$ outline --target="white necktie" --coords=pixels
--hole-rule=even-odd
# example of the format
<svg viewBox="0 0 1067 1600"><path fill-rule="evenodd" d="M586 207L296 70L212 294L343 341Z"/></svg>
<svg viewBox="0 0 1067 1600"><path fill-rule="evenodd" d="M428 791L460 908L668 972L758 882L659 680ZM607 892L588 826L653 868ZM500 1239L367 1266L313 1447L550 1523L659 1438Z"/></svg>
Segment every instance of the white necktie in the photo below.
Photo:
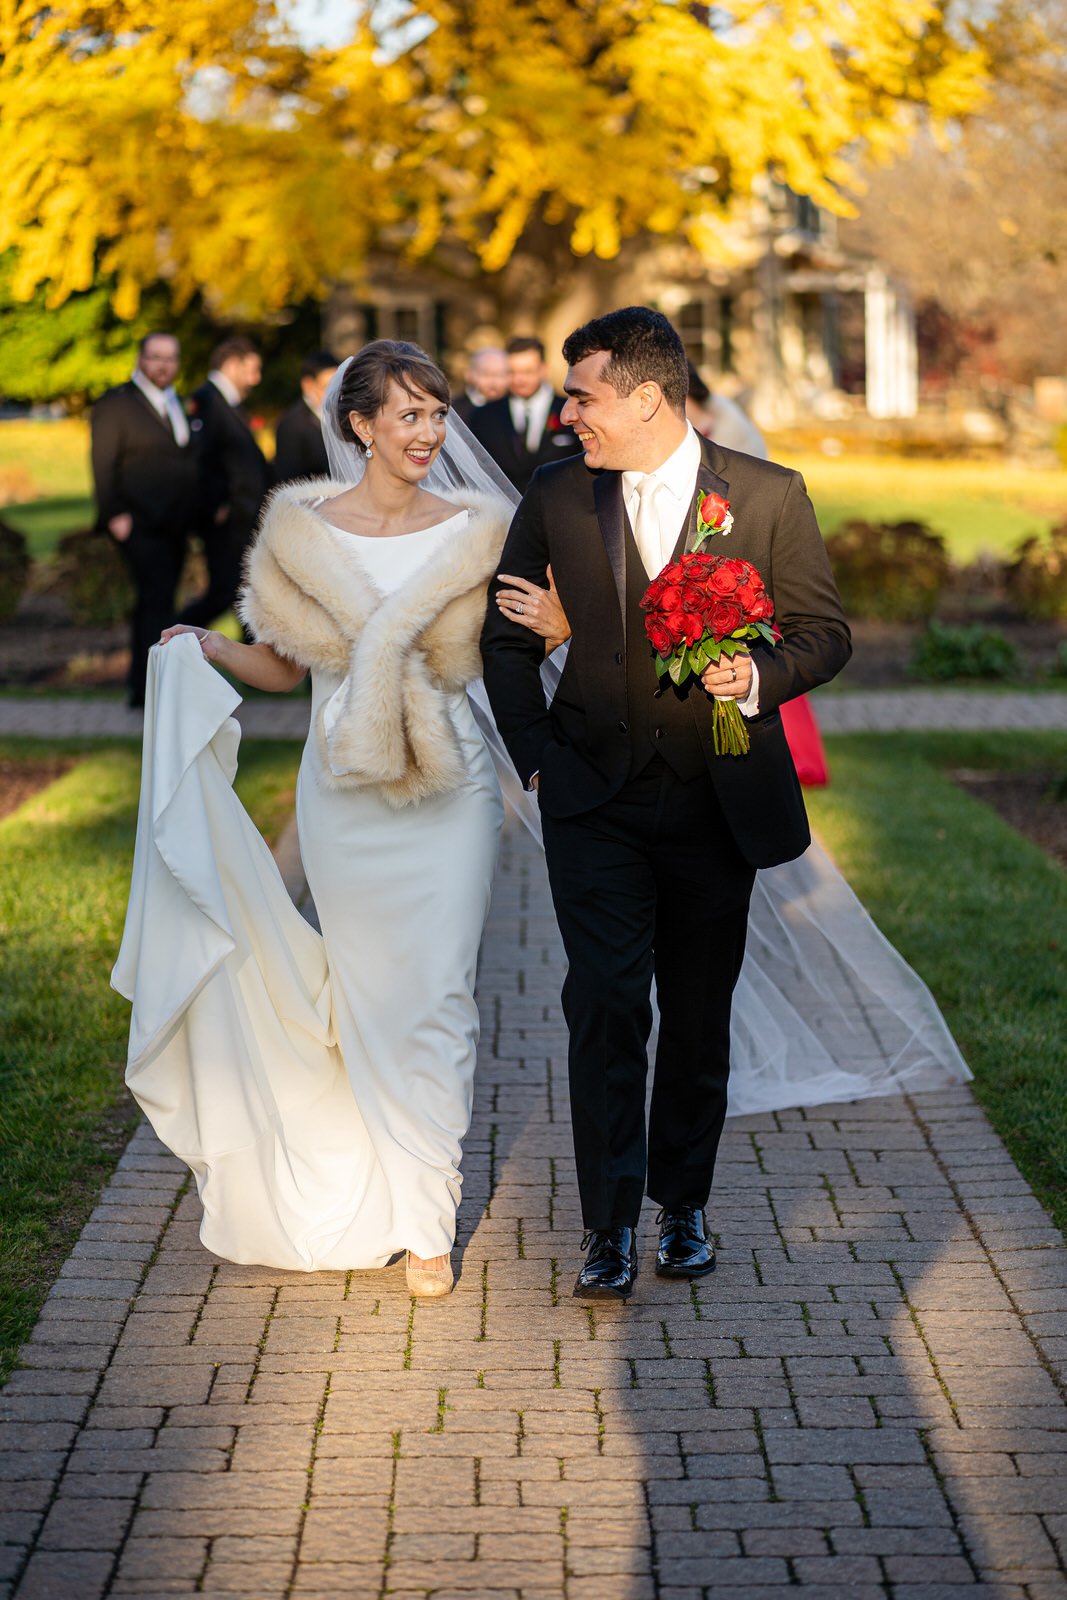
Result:
<svg viewBox="0 0 1067 1600"><path fill-rule="evenodd" d="M649 578L657 577L664 564L661 548L660 526L655 502L660 480L651 473L639 479L635 487L638 502L633 531L636 544Z"/></svg>
<svg viewBox="0 0 1067 1600"><path fill-rule="evenodd" d="M521 417L521 426L519 430L523 438L525 447L531 453L536 450L536 441L531 438L533 430L533 405L531 399L520 399L518 403Z"/></svg>
<svg viewBox="0 0 1067 1600"><path fill-rule="evenodd" d="M187 419L174 391L169 389L164 392L165 408L165 414L176 442L183 449L189 442L190 432Z"/></svg>

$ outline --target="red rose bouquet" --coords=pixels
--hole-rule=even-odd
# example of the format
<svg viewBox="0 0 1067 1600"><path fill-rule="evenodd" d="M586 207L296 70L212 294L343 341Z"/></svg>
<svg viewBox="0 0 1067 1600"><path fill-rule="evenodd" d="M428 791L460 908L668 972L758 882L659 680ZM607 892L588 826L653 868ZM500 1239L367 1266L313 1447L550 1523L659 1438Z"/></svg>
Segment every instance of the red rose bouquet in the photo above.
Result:
<svg viewBox="0 0 1067 1600"><path fill-rule="evenodd" d="M656 654L657 677L667 676L679 686L722 658L748 652L749 642L760 639L773 646L782 636L772 624L773 606L758 570L746 560L694 551L669 564L649 586L640 604L646 613L645 630ZM715 753L739 755L749 752L749 734L736 699L716 697L713 735Z"/></svg>

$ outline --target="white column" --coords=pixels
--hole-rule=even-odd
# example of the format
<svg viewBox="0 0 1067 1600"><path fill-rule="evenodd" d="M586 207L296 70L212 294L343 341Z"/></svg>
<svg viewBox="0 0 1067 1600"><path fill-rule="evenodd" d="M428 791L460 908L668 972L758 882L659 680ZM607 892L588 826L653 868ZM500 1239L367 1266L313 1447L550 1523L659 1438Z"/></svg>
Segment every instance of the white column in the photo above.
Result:
<svg viewBox="0 0 1067 1600"><path fill-rule="evenodd" d="M906 293L890 284L883 273L872 273L867 282L865 296L866 400L868 413L875 418L907 417L915 415L917 408L917 357L913 309Z"/></svg>

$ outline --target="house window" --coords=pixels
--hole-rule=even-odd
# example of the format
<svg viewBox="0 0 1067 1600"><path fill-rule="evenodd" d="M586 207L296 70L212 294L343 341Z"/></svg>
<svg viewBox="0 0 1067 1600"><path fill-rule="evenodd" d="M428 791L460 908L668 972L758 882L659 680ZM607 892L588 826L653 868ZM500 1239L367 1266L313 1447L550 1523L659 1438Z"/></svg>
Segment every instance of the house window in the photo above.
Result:
<svg viewBox="0 0 1067 1600"><path fill-rule="evenodd" d="M733 370L734 301L732 295L724 294L713 298L691 301L682 305L672 319L682 340L687 357L698 369L720 375Z"/></svg>

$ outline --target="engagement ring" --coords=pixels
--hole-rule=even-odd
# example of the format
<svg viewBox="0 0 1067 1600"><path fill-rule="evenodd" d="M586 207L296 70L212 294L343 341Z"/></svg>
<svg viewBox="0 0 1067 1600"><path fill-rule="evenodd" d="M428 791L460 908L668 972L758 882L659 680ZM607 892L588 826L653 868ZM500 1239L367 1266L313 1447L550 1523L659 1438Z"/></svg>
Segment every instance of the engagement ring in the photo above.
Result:
<svg viewBox="0 0 1067 1600"><path fill-rule="evenodd" d="M516 613L520 615L524 614L524 604L521 602L517 602L515 606Z"/></svg>

